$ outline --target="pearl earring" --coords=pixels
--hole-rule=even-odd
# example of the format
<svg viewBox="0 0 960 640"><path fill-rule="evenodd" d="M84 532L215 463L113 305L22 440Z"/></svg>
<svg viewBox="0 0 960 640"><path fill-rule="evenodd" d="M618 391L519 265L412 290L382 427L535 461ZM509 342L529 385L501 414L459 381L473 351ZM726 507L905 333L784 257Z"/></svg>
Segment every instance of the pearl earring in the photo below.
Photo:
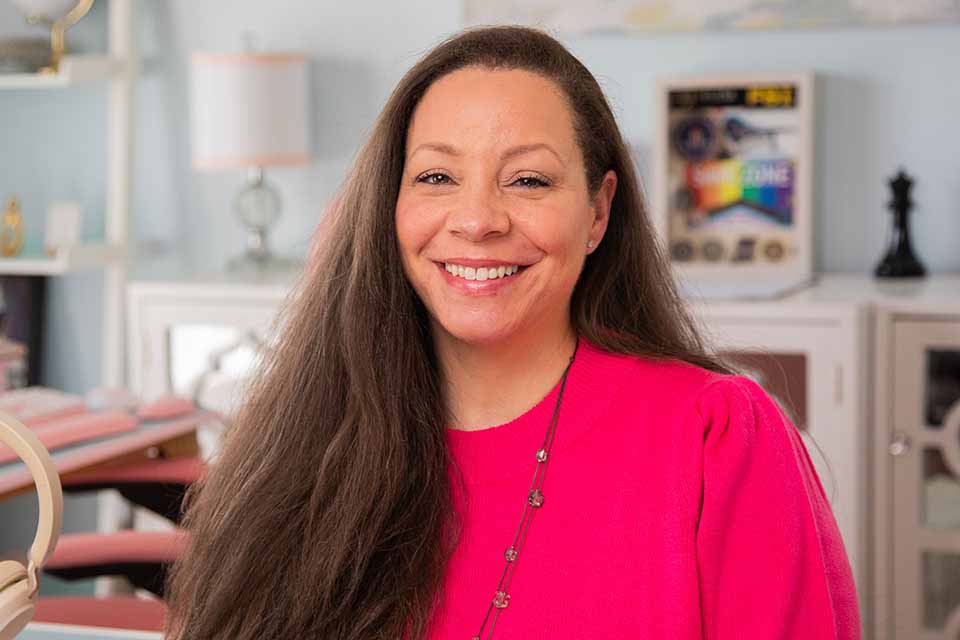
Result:
<svg viewBox="0 0 960 640"><path fill-rule="evenodd" d="M590 249L593 247L593 241L591 240L587 242L587 248Z"/></svg>

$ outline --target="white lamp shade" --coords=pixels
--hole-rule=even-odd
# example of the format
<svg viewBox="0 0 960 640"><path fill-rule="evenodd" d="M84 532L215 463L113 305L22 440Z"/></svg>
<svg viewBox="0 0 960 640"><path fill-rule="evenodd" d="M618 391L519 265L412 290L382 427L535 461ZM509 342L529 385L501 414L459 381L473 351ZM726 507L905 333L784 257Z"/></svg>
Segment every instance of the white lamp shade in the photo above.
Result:
<svg viewBox="0 0 960 640"><path fill-rule="evenodd" d="M192 163L194 168L205 170L259 166L300 165L309 163L308 112L308 79L307 56L296 53L242 53L238 54L194 54L191 67L191 103Z"/></svg>

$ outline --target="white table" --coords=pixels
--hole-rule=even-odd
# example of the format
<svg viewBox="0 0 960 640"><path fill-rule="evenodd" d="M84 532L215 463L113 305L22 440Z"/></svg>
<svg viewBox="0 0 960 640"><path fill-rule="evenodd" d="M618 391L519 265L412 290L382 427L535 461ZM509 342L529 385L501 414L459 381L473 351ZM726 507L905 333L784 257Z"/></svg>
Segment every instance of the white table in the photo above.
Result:
<svg viewBox="0 0 960 640"><path fill-rule="evenodd" d="M162 634L158 632L151 632L66 625L46 623L31 623L17 636L18 640L155 640L162 640Z"/></svg>

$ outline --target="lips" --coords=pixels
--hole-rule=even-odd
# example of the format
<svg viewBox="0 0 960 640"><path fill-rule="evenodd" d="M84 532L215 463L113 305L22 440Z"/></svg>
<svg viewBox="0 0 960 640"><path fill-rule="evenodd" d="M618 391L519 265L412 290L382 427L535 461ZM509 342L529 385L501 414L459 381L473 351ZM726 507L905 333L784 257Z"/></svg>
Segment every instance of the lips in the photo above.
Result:
<svg viewBox="0 0 960 640"><path fill-rule="evenodd" d="M510 276L488 280L467 280L461 277L455 276L446 270L444 263L436 263L442 277L453 290L463 295L474 296L480 296L496 294L505 288L513 285L523 274L527 267L520 266L517 272Z"/></svg>
<svg viewBox="0 0 960 640"><path fill-rule="evenodd" d="M442 268L446 263L476 268L487 267L485 268L494 267L518 265L522 269L528 265L521 261L508 261L493 259L484 259L461 257L446 258L437 262Z"/></svg>

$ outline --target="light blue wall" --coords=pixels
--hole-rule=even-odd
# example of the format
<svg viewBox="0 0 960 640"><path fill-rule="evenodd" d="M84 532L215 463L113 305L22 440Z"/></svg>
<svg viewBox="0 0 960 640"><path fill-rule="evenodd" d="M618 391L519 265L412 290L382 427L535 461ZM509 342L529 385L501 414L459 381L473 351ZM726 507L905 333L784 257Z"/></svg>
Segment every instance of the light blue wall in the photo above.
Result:
<svg viewBox="0 0 960 640"><path fill-rule="evenodd" d="M575 53L597 75L617 109L626 136L645 148L653 134L653 84L655 76L666 73L813 70L818 73L815 148L816 266L817 270L871 272L885 248L890 224L888 180L901 165L917 180L912 194L916 204L911 221L915 250L931 272L960 271L960 110L960 25L891 28L663 36L658 37L600 36L583 37L570 42Z"/></svg>
<svg viewBox="0 0 960 640"><path fill-rule="evenodd" d="M889 219L885 181L901 164L917 178L913 227L916 250L932 272L960 271L960 126L958 122L960 99L960 26L648 36L598 35L564 39L598 77L609 94L627 139L641 150L649 148L652 126L652 80L659 73L812 69L821 73L816 143L817 267L823 270L870 271L884 248ZM132 228L141 254L174 249L198 268L215 268L241 247L244 238L229 209L231 194L243 177L240 172L210 175L192 173L189 164L187 61L191 51L240 49L242 30L254 30L263 49L305 49L312 57L315 162L310 168L279 170L270 174L282 191L287 207L274 238L278 250L300 254L324 204L335 191L394 84L423 51L462 26L458 2L291 0L269 2L165 0L140 2L137 39L145 60L138 95L135 192ZM53 198L78 198L86 211L85 235L101 234L104 196L104 88L95 86L60 92L0 92L0 196L15 192L22 198L31 234L42 233L42 212ZM97 383L100 369L101 277L95 272L51 281L45 383L80 392ZM106 50L106 3L100 0L91 14L69 34L77 51ZM9 526L8 513L28 518L28 499L1 511L0 551L25 538L31 525ZM28 32L9 3L0 1L0 36ZM72 529L93 527L90 503L71 501L68 511Z"/></svg>

